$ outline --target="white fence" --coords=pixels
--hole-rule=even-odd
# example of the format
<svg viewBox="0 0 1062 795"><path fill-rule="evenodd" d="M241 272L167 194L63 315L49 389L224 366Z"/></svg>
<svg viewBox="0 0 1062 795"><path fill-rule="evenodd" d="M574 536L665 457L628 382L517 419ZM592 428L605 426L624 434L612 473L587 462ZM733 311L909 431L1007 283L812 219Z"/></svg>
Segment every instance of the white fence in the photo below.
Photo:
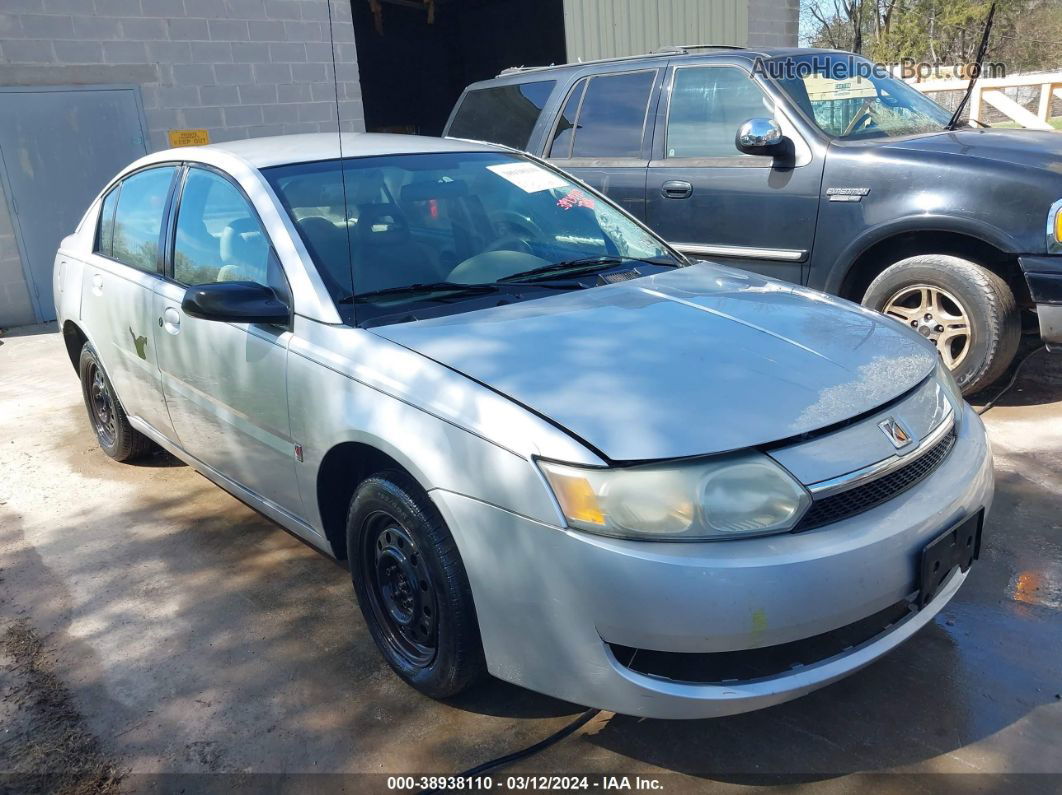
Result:
<svg viewBox="0 0 1062 795"><path fill-rule="evenodd" d="M1050 123L1052 101L1056 98L1062 99L1062 72L1031 74L1002 78L987 78L978 80L970 99L968 113L971 120L982 121L985 104L991 106L1021 126L1033 129L1054 130ZM908 81L912 86L929 95L940 92L960 92L966 89L969 81L965 79L931 80L923 82ZM1039 98L1036 114L1007 95L1003 90L1012 88L1029 89L1039 87Z"/></svg>

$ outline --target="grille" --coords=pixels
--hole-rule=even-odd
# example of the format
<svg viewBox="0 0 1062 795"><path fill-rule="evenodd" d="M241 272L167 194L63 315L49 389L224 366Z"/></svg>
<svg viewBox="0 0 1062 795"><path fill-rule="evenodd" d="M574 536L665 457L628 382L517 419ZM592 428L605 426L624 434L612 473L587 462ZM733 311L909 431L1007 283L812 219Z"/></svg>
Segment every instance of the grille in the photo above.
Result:
<svg viewBox="0 0 1062 795"><path fill-rule="evenodd" d="M910 601L902 600L866 618L835 630L805 639L758 649L709 653L679 653L640 649L608 643L618 663L636 672L681 682L719 684L736 681L745 682L774 677L804 666L816 664L864 645L896 627L913 613Z"/></svg>
<svg viewBox="0 0 1062 795"><path fill-rule="evenodd" d="M625 271L608 273L599 275L601 282L605 284L610 284L638 278L642 274L637 270L632 269Z"/></svg>
<svg viewBox="0 0 1062 795"><path fill-rule="evenodd" d="M954 426L939 442L913 462L867 484L815 500L811 507L796 526L793 532L800 532L845 519L883 503L915 485L930 474L943 462L955 443L956 433Z"/></svg>

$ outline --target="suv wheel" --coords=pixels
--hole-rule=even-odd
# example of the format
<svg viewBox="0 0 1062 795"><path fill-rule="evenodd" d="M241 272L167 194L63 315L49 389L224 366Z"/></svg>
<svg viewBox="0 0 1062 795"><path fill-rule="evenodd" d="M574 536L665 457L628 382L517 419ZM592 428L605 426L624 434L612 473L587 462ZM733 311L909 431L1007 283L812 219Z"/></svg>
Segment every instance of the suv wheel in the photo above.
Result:
<svg viewBox="0 0 1062 795"><path fill-rule="evenodd" d="M412 687L433 698L443 698L462 692L486 670L472 597L461 558L448 528L427 494L406 475L396 472L384 472L369 478L359 486L351 502L347 520L347 546L351 574L358 602L374 641L393 670Z"/></svg>
<svg viewBox="0 0 1062 795"><path fill-rule="evenodd" d="M994 273L972 262L954 256L933 254L915 256L893 264L876 277L868 288L862 302L864 306L880 311L913 329L934 342L943 361L952 371L964 394L970 394L986 387L1002 375L1012 361L1020 342L1021 330L1020 312L1012 292L1004 280Z"/></svg>
<svg viewBox="0 0 1062 795"><path fill-rule="evenodd" d="M134 460L154 451L155 445L132 427L115 393L112 385L95 351L87 342L82 349L79 362L79 372L83 394L90 421L101 449L112 459L121 462Z"/></svg>

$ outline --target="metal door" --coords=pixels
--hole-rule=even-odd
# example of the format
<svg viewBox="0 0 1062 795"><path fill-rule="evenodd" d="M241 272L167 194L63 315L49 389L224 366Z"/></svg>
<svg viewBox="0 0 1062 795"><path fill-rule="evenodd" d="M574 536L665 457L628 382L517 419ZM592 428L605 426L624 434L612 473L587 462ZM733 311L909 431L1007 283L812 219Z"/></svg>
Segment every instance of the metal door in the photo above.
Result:
<svg viewBox="0 0 1062 795"><path fill-rule="evenodd" d="M552 162L606 195L636 217L645 220L645 185L652 133L652 120L658 98L661 68L631 68L620 64L581 78L571 86L542 154Z"/></svg>
<svg viewBox="0 0 1062 795"><path fill-rule="evenodd" d="M144 125L136 87L102 87L52 88L28 87L0 89L0 175L12 214L24 271L37 318L42 321L56 318L52 292L52 266L60 240L72 232L94 196L117 171L146 152Z"/></svg>
<svg viewBox="0 0 1062 795"><path fill-rule="evenodd" d="M659 109L653 155L646 180L646 221L656 232L686 254L723 262L800 284L803 269L812 248L824 160L814 153L763 88L741 66L724 64L695 64L670 67L666 103ZM747 155L737 150L734 140L743 120L754 117L773 117L786 135L782 156Z"/></svg>
<svg viewBox="0 0 1062 795"><path fill-rule="evenodd" d="M282 292L290 295L283 272L254 206L238 186L220 172L190 166L180 190L172 234L174 242L168 270L172 280L156 281L154 304L158 325L153 329L165 398L175 433L184 449L229 479L297 517L303 513L295 470L295 444L291 438L286 389L287 348L292 334L288 329L264 324L232 323L193 317L181 308L188 285L244 280L272 286L284 285Z"/></svg>

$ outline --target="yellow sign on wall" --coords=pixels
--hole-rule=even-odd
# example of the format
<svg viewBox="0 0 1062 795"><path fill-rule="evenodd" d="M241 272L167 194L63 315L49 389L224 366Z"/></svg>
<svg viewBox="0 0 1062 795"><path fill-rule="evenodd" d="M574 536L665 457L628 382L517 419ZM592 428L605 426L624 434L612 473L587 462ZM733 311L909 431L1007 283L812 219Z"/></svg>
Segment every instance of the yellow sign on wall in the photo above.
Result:
<svg viewBox="0 0 1062 795"><path fill-rule="evenodd" d="M171 147L198 146L205 145L210 143L208 130L204 129L172 129L168 131L169 143Z"/></svg>

